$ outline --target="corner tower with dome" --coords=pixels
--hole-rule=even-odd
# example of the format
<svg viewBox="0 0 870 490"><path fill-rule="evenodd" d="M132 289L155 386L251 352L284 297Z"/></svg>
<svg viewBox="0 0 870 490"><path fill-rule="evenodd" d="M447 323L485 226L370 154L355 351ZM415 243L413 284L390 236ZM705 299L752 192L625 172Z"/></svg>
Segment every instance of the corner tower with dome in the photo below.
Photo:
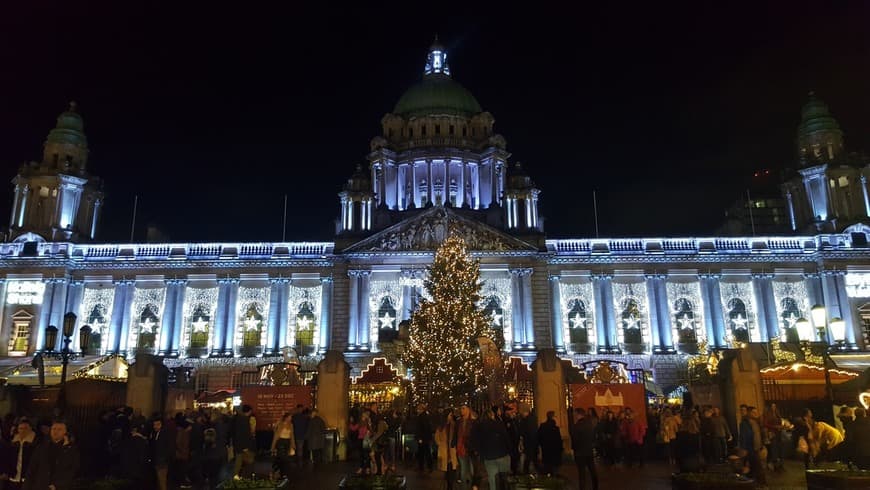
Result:
<svg viewBox="0 0 870 490"><path fill-rule="evenodd" d="M484 110L472 94L452 77L446 49L436 40L427 53L422 79L403 93L392 111L381 118L383 133L371 139L368 169L358 168L339 195L341 215L337 222L337 246L350 245L361 238L394 225L433 207L452 208L454 213L522 238L529 243L543 247L543 226L538 209L538 196L540 192L519 164L509 165L505 139L494 131L494 117Z"/></svg>

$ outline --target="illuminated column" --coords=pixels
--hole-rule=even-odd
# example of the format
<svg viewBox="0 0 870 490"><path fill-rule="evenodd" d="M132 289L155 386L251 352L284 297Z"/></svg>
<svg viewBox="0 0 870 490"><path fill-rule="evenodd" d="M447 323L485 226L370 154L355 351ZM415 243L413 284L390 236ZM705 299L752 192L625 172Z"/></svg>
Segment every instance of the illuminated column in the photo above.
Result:
<svg viewBox="0 0 870 490"><path fill-rule="evenodd" d="M370 333L371 325L369 324L370 308L369 304L370 284L370 279L371 271L360 271L359 278L359 309L358 322L357 326L358 330L357 337L359 341L359 347L363 350L369 350L371 346L370 337Z"/></svg>
<svg viewBox="0 0 870 490"><path fill-rule="evenodd" d="M288 330L289 318L288 314L289 310L289 298L290 286L292 282L291 278L280 278L278 305L279 316L278 331L279 351L283 351L284 347L288 347Z"/></svg>
<svg viewBox="0 0 870 490"><path fill-rule="evenodd" d="M759 326L759 331L762 342L766 342L771 338L779 336L779 320L777 314L776 302L773 295L772 282L773 274L767 273L758 273L753 275L753 287L756 297L756 303L758 304L757 315Z"/></svg>
<svg viewBox="0 0 870 490"><path fill-rule="evenodd" d="M45 329L50 323L51 319L51 310L54 296L55 280L53 279L45 279L45 288L42 303L39 310L37 332L37 342L35 345L35 350L41 350L44 348L45 336Z"/></svg>
<svg viewBox="0 0 870 490"><path fill-rule="evenodd" d="M412 201L415 207L420 207L419 184L418 177L417 162L412 161L410 164L411 173L412 191Z"/></svg>
<svg viewBox="0 0 870 490"><path fill-rule="evenodd" d="M132 304L134 299L135 287L135 280L127 280L125 286L126 290L124 299L123 310L123 315L121 318L121 328L120 332L121 336L119 340L119 352L125 355L129 347L128 343L131 323L137 321L132 318Z"/></svg>
<svg viewBox="0 0 870 490"><path fill-rule="evenodd" d="M525 330L523 325L524 321L522 294L522 283L520 273L521 269L510 269L511 301L512 323L512 333L511 331L512 343L511 350L516 350L520 348L524 342L524 338Z"/></svg>
<svg viewBox="0 0 870 490"><path fill-rule="evenodd" d="M333 284L333 278L330 276L320 277L321 285L321 301L320 324L320 340L319 353L324 353L330 349L331 330L330 327L332 306Z"/></svg>
<svg viewBox="0 0 870 490"><path fill-rule="evenodd" d="M80 308L83 295L84 281L80 280L70 280L67 289L66 311L79 315ZM86 319L80 317L76 323L73 334L72 341L69 348L77 352L80 348L79 339L79 328L84 325ZM3 296L5 296L5 286L3 289ZM0 317L2 317L2 311L0 311Z"/></svg>
<svg viewBox="0 0 870 490"><path fill-rule="evenodd" d="M865 215L870 217L870 191L868 191L867 180L866 176L862 174L860 178L865 209Z"/></svg>
<svg viewBox="0 0 870 490"><path fill-rule="evenodd" d="M173 304L173 332L172 341L168 355L174 356L178 356L186 346L181 346L181 334L183 329L188 327L183 323L185 322L184 313L184 305L186 292L188 281L179 279L174 281L176 285L175 294L175 300Z"/></svg>
<svg viewBox="0 0 870 490"><path fill-rule="evenodd" d="M604 277L602 284L602 288L605 308L608 313L606 325L607 325L606 333L608 353L621 353L617 338L617 330L616 319L614 315L614 301L612 283L613 275L609 274Z"/></svg>
<svg viewBox="0 0 870 490"><path fill-rule="evenodd" d="M605 300L603 290L604 274L594 274L591 276L593 289L593 299L595 311L595 321L597 345L597 352L602 353L606 352L607 335L606 337L608 311L605 305Z"/></svg>
<svg viewBox="0 0 870 490"><path fill-rule="evenodd" d="M856 337L856 329L860 329L860 325L855 322L855 316L848 296L846 291L845 278L845 271L837 271L834 277L835 290L839 305L840 313L840 318L845 322L846 328L846 334L845 339L847 347L853 350L857 350ZM829 319L834 316L829 314Z"/></svg>
<svg viewBox="0 0 870 490"><path fill-rule="evenodd" d="M649 308L649 320L652 344L651 349L653 353L661 353L667 351L666 346L662 345L661 324L656 304L658 304L656 282L662 276L657 274L645 274L647 294Z"/></svg>
<svg viewBox="0 0 870 490"><path fill-rule="evenodd" d="M281 300L281 284L279 278L269 278L270 288L269 311L266 325L267 331L267 341L266 354L276 354L280 353L280 348L284 340L279 338L278 334L279 330L278 326L279 322L280 312L278 306Z"/></svg>
<svg viewBox="0 0 870 490"><path fill-rule="evenodd" d="M57 278L53 280L55 284L51 301L50 320L49 324L54 325L61 329L63 324L63 317L66 312L65 308L66 292L68 280L65 278ZM62 335L58 334L59 339L54 347L58 350L60 350L62 343Z"/></svg>
<svg viewBox="0 0 870 490"><path fill-rule="evenodd" d="M725 334L726 326L721 301L721 289L720 284L721 274L710 274L710 285L709 283L710 292L708 297L713 321L715 340L716 347L726 347Z"/></svg>
<svg viewBox="0 0 870 490"><path fill-rule="evenodd" d="M111 317L109 318L108 339L106 350L107 352L101 354L117 353L120 348L120 337L122 333L122 321L124 316L127 292L126 279L114 280L114 296L112 306Z"/></svg>
<svg viewBox="0 0 870 490"><path fill-rule="evenodd" d="M157 355L167 355L171 349L172 333L175 327L174 322L175 303L177 299L176 289L178 288L178 280L172 279L168 279L164 281L166 290L165 295L165 302L161 320L160 333L160 337L158 343Z"/></svg>
<svg viewBox="0 0 870 490"><path fill-rule="evenodd" d="M414 289L415 271L408 269L401 271L402 301L402 311L398 312L399 321L409 320L411 316L411 312L415 305L413 304L414 298Z"/></svg>
<svg viewBox="0 0 870 490"><path fill-rule="evenodd" d="M349 318L348 341L348 349L353 350L357 349L359 344L358 330L359 316L359 276L362 271L356 270L348 270L349 282Z"/></svg>
<svg viewBox="0 0 870 490"><path fill-rule="evenodd" d="M209 356L218 356L223 355L224 345L224 341L227 336L231 336L233 332L228 332L227 328L227 318L228 314L227 309L229 303L228 299L230 282L229 278L218 279L218 291L217 304L213 315L212 328L213 339Z"/></svg>
<svg viewBox="0 0 870 490"><path fill-rule="evenodd" d="M17 226L23 226L23 225L28 209L27 207L31 190L29 184L24 184L21 195L21 204L19 208L19 213L17 217Z"/></svg>
<svg viewBox="0 0 870 490"><path fill-rule="evenodd" d="M560 282L560 275L552 274L549 279L551 298L551 323L553 343L554 347L560 354L566 352L563 330Z"/></svg>
<svg viewBox="0 0 870 490"><path fill-rule="evenodd" d="M660 274L653 279L653 284L656 291L655 297L657 301L655 305L650 305L649 309L657 308L658 317L659 330L663 353L671 353L675 352L674 340L672 335L671 312L666 285L666 275Z"/></svg>
<svg viewBox="0 0 870 490"><path fill-rule="evenodd" d="M797 228L795 212L793 198L793 194L789 191L786 192L787 208L789 217L790 227L791 231L796 231ZM866 187L865 189L865 199L866 197Z"/></svg>
<svg viewBox="0 0 870 490"><path fill-rule="evenodd" d="M533 268L520 269L522 298L523 302L524 332L523 348L531 349L535 347L535 339L533 317L532 288L531 283L531 276L533 273Z"/></svg>
<svg viewBox="0 0 870 490"><path fill-rule="evenodd" d="M14 192L13 205L10 217L10 228L11 228L17 225L16 217L17 217L20 204L21 196L21 187L16 183Z"/></svg>
<svg viewBox="0 0 870 490"><path fill-rule="evenodd" d="M717 347L719 342L717 334L717 324L714 316L715 304L713 300L712 287L714 280L718 282L718 276L713 274L699 274L700 291L707 342L709 347Z"/></svg>
<svg viewBox="0 0 870 490"><path fill-rule="evenodd" d="M457 190L456 207L463 207L465 204L465 182L466 162L463 160L458 163L458 171Z"/></svg>
<svg viewBox="0 0 870 490"><path fill-rule="evenodd" d="M90 225L90 233L89 235L91 239L95 238L98 225L99 217L101 212L102 200L101 198L96 198L94 201L92 219Z"/></svg>

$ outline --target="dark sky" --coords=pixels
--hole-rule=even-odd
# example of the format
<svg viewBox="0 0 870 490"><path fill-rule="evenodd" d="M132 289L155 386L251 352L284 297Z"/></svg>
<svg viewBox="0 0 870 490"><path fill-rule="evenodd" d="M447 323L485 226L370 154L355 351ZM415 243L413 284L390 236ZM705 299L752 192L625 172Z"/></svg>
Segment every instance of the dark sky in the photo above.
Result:
<svg viewBox="0 0 870 490"><path fill-rule="evenodd" d="M669 236L710 233L721 223L724 210L747 186L747 177L757 168L781 169L793 163L795 130L806 93L813 89L829 104L845 132L849 150L870 149L870 9L865 2L750 2L716 9L693 2L676 7L659 1L642 8L621 2L608 7L573 7L524 2L521 11L408 1L406 11L377 7L347 9L303 7L304 1L257 7L254 2L209 2L181 8L182 2L2 2L0 9L0 175L12 180L21 161L40 157L42 141L69 99L79 102L91 148L90 171L104 179L107 198L102 240L127 241L134 194L140 196L136 241L144 240L146 224L157 226L174 241L253 241L281 239L283 195L289 195L288 240L332 240L338 191L357 163L364 163L370 139L380 132L380 118L391 109L405 89L420 78L426 51L436 33L449 50L452 72L496 118L496 128L542 189L541 204L549 237L593 236L592 189L598 189L601 236ZM1 186L0 217L8 217L12 186Z"/></svg>

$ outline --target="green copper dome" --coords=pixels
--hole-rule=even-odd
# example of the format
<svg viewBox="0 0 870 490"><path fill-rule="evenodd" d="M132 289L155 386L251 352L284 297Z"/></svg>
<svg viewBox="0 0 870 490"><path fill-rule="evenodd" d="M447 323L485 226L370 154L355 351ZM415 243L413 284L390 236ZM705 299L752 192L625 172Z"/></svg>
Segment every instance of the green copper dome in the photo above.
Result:
<svg viewBox="0 0 870 490"><path fill-rule="evenodd" d="M394 109L393 113L406 117L413 117L433 115L450 115L468 117L482 112L480 105L471 93L461 85L445 75L426 75L423 80L412 86L401 96Z"/></svg>
<svg viewBox="0 0 870 490"><path fill-rule="evenodd" d="M814 93L810 91L807 102L804 105L801 112L801 122L798 129L799 135L806 135L820 131L840 131L839 125L835 118L832 116L828 107L823 101L816 97Z"/></svg>
<svg viewBox="0 0 870 490"><path fill-rule="evenodd" d="M76 110L76 103L71 101L69 109L58 116L56 127L50 131L46 143L70 144L83 146L86 145L86 138L84 132L83 120Z"/></svg>

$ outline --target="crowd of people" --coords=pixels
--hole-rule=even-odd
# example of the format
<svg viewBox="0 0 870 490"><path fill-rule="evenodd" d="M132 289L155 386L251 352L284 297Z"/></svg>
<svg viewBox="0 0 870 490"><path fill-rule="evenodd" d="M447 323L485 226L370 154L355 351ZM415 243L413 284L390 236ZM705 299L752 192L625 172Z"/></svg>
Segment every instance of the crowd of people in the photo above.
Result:
<svg viewBox="0 0 870 490"><path fill-rule="evenodd" d="M2 488L16 490L39 490L48 489L65 490L71 488L80 464L80 455L73 436L68 430L66 422L60 419L43 419L35 420L25 417L16 417L11 415L4 418L0 426L0 482Z"/></svg>

